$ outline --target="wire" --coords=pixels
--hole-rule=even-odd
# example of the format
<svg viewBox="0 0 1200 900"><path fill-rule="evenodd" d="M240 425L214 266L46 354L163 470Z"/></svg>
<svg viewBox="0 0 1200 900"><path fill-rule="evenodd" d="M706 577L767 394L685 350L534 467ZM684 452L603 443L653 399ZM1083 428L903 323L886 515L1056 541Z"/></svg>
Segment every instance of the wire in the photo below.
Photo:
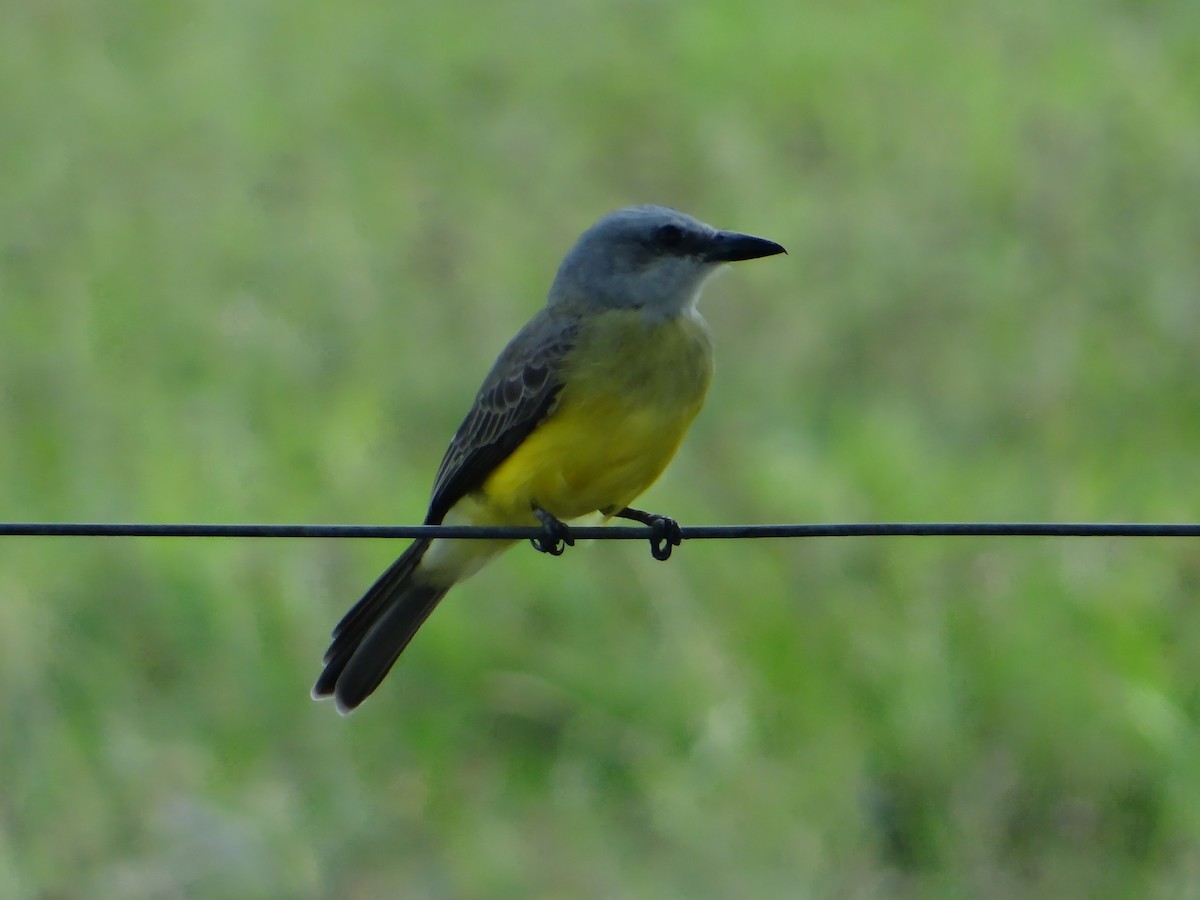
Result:
<svg viewBox="0 0 1200 900"><path fill-rule="evenodd" d="M522 540L546 536L540 527L318 525L242 524L2 523L0 523L0 536L303 538L361 538L394 539L433 538ZM681 527L682 537L687 540L706 539L931 536L1122 537L1200 537L1200 524L1086 523L1018 523L988 522L970 523L913 522L907 523L785 524L705 526ZM582 526L569 529L572 537L581 540L652 540L661 534L649 526Z"/></svg>

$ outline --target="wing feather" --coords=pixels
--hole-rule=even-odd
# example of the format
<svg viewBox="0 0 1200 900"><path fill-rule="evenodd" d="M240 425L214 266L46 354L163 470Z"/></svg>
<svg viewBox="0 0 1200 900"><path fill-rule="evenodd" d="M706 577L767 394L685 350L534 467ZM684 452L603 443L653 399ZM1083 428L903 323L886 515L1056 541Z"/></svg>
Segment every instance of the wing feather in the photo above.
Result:
<svg viewBox="0 0 1200 900"><path fill-rule="evenodd" d="M444 456L436 477L426 524L438 524L457 501L481 486L489 475L553 410L563 383L563 362L574 344L577 329L571 321L553 317L543 310L504 349L481 386L473 405L455 434Z"/></svg>

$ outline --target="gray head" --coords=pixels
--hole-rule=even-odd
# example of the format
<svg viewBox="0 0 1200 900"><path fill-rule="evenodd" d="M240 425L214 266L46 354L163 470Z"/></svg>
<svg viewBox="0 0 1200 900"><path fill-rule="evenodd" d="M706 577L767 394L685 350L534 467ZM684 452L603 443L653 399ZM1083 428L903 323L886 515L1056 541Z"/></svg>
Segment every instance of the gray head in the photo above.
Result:
<svg viewBox="0 0 1200 900"><path fill-rule="evenodd" d="M653 318L666 318L691 309L705 281L723 264L784 253L784 248L775 242L735 232L719 231L681 212L666 207L645 205L626 208L606 215L584 233L562 262L549 294L549 305L571 305L587 310L602 308L640 308Z"/></svg>

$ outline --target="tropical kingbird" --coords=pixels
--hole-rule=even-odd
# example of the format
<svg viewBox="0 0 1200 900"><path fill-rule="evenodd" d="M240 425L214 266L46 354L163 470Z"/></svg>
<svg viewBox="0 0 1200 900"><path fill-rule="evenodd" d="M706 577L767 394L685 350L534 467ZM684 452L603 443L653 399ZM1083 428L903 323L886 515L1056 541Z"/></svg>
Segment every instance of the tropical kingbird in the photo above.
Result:
<svg viewBox="0 0 1200 900"><path fill-rule="evenodd" d="M556 554L572 541L566 523L597 512L604 521L615 516L655 525L671 544L680 542L675 521L627 507L663 472L702 405L713 371L713 347L708 327L695 308L702 286L722 264L787 252L779 244L762 238L715 229L679 211L659 206L637 206L610 213L585 232L563 260L544 306L501 352L452 440L438 471L425 524L544 527L545 537L534 542L538 548ZM445 593L514 542L500 540L416 539L336 626L313 697L334 697L339 711L349 713L373 692Z"/></svg>

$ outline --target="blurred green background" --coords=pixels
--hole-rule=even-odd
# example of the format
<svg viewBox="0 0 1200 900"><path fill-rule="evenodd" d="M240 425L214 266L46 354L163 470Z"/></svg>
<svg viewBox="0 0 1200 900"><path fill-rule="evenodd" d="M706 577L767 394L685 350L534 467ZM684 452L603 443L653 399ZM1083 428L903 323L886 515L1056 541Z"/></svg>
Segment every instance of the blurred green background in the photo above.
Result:
<svg viewBox="0 0 1200 900"><path fill-rule="evenodd" d="M718 374L709 402L677 461L641 504L687 523L940 519L1195 520L1200 517L1200 3L1168 2L653 3L121 2L18 0L0 6L0 519L417 523L440 455L496 351L539 305L562 253L598 215L631 202L659 202L785 243L791 256L738 267L709 289L704 307L718 337ZM0 539L0 895L6 898L374 897L1200 897L1200 544L1184 540L869 539L695 543L658 565L641 544L602 542L554 560L521 547L449 597L375 697L348 720L307 698L331 626L401 548L383 541Z"/></svg>

